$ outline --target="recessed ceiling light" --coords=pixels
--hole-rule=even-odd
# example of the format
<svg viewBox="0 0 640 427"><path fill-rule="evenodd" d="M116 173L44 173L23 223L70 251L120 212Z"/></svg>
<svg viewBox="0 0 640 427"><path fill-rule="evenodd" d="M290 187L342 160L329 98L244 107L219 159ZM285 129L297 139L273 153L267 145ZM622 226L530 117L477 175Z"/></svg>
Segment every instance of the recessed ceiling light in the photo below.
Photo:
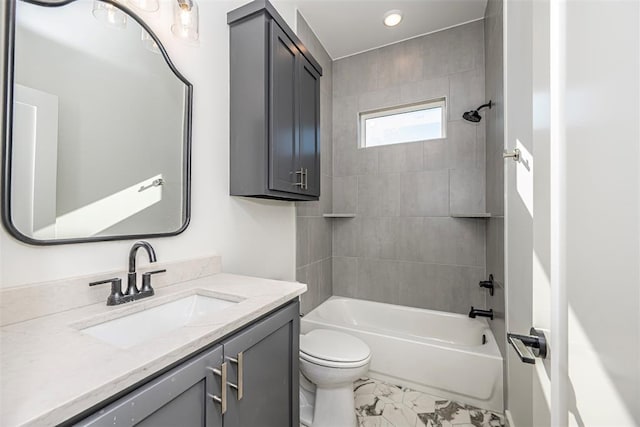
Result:
<svg viewBox="0 0 640 427"><path fill-rule="evenodd" d="M397 25L401 22L402 18L402 12L399 10L391 10L387 12L386 12L384 16L384 24L389 27L392 27Z"/></svg>

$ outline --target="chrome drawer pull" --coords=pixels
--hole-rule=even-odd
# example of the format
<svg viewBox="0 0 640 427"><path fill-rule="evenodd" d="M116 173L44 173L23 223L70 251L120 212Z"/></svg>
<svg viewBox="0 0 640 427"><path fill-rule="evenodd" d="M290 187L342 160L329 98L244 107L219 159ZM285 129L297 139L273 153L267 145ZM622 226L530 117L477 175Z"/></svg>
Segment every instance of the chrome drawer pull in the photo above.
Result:
<svg viewBox="0 0 640 427"><path fill-rule="evenodd" d="M243 396L243 352L238 352L237 358L233 358L229 357L228 359L231 363L235 363L238 367L237 376L237 385L230 382L227 384L231 387L237 390L237 401L242 400Z"/></svg>
<svg viewBox="0 0 640 427"><path fill-rule="evenodd" d="M221 397L207 393L209 394L206 395L221 405L221 413L224 415L227 409L227 363L222 363L221 367L220 369L210 368L206 368L212 371L214 375L221 377L221 384L222 382L221 391Z"/></svg>
<svg viewBox="0 0 640 427"><path fill-rule="evenodd" d="M293 186L300 186L301 189L304 189L305 186L304 181L305 181L304 176L304 169L300 168L302 169L295 171L296 177L296 181L297 179L297 175L300 175L300 182L292 183Z"/></svg>

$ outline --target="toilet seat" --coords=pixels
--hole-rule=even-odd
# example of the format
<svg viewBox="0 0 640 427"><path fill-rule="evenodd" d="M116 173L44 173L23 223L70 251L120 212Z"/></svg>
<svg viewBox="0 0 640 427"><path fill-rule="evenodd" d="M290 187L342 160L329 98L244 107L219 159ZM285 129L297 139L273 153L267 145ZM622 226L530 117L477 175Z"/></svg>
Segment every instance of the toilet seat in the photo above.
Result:
<svg viewBox="0 0 640 427"><path fill-rule="evenodd" d="M342 369L355 368L361 367L367 365L370 361L370 357L360 361L350 362L341 362L329 361L324 359L316 358L305 353L301 351L300 354L300 358L311 363L321 366L325 367Z"/></svg>
<svg viewBox="0 0 640 427"><path fill-rule="evenodd" d="M316 329L300 337L300 357L308 362L327 367L344 368L351 368L364 366L370 361L370 350L366 343L356 337L343 333L331 330L320 329Z"/></svg>

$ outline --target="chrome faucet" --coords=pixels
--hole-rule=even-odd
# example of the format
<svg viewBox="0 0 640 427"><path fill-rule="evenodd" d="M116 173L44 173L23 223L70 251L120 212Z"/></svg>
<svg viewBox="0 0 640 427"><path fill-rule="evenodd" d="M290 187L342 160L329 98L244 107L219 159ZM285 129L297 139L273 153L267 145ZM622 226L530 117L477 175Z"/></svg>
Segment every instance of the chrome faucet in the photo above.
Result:
<svg viewBox="0 0 640 427"><path fill-rule="evenodd" d="M128 283L126 292L123 294L121 290L121 279L117 278L109 279L90 283L89 285L93 286L111 282L111 293L107 300L107 305L117 305L128 302L151 296L155 293L151 285L151 275L166 272L166 269L151 271L147 272L142 275L142 287L138 290L137 283L136 260L137 252L139 248L145 248L151 263L155 263L157 260L155 252L152 246L147 241L139 241L134 244L130 250L129 255Z"/></svg>

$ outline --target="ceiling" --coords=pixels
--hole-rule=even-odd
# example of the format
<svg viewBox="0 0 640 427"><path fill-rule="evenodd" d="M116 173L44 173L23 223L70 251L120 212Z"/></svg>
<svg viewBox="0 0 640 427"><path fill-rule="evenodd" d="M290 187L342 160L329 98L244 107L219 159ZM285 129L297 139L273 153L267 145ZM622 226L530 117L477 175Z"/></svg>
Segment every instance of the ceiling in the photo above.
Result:
<svg viewBox="0 0 640 427"><path fill-rule="evenodd" d="M483 18L487 0L398 0L394 1L384 0L296 0L297 7L333 59L337 59L379 47ZM403 12L403 21L395 27L386 27L383 23L384 13L397 8Z"/></svg>

